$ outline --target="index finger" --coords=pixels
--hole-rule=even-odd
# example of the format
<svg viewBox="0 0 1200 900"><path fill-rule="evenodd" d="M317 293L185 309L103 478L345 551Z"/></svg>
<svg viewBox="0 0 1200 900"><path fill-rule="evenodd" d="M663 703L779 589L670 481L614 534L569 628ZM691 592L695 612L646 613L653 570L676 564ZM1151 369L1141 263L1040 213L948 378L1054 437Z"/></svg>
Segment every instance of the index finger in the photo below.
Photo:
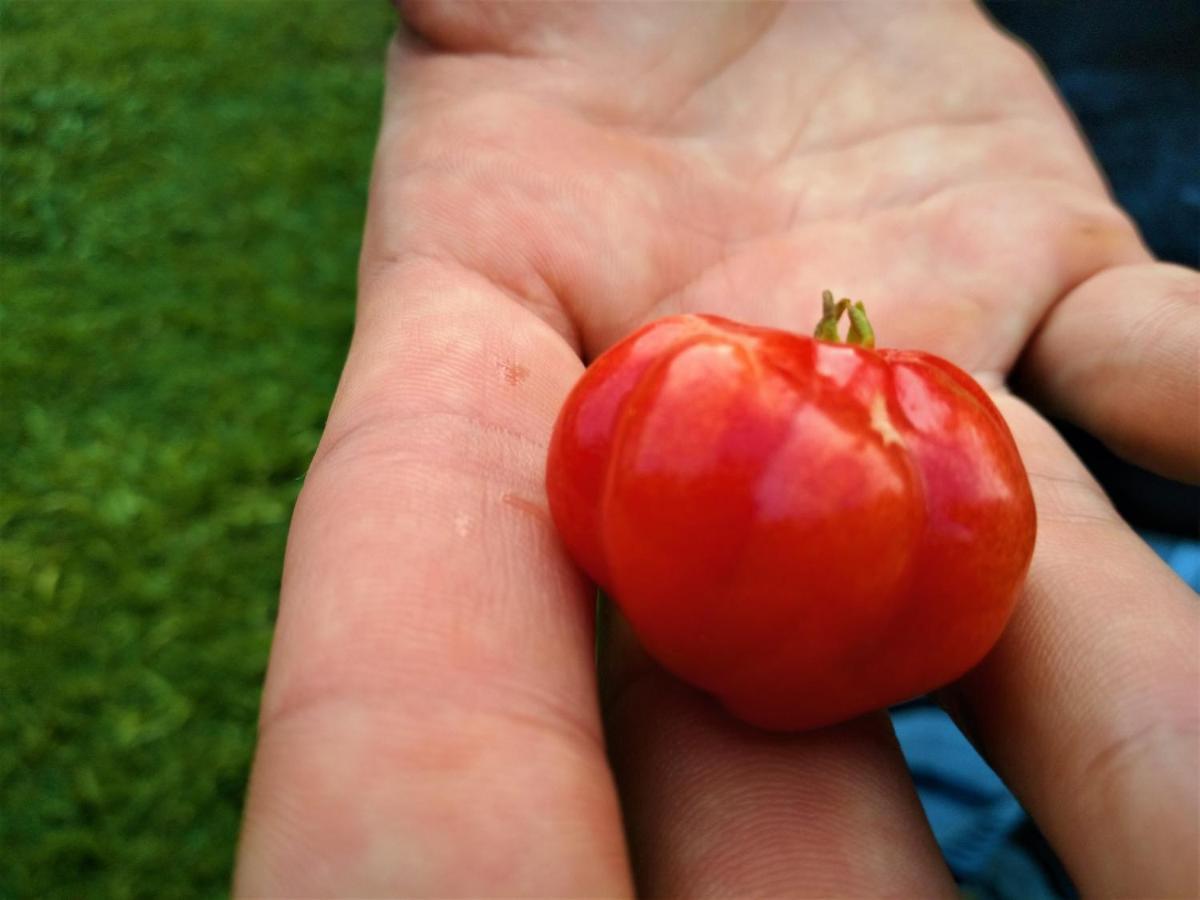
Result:
<svg viewBox="0 0 1200 900"><path fill-rule="evenodd" d="M260 739L246 813L236 884L241 896L368 895L626 894L630 885L616 796L604 755L594 681L591 608L585 586L562 552L544 505L545 445L560 401L582 366L561 335L479 276L426 258L370 258L383 222L395 220L372 209L363 267L374 273L361 295L357 331L326 431L296 509L288 546L280 614L263 703ZM371 202L378 205L397 162L387 141L381 148Z"/></svg>

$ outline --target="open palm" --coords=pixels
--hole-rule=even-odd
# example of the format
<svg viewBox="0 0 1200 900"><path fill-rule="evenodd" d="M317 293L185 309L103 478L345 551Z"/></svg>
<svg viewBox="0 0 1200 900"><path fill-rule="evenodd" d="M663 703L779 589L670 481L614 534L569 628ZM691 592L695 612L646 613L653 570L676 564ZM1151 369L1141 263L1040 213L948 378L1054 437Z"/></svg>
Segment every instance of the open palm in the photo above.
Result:
<svg viewBox="0 0 1200 900"><path fill-rule="evenodd" d="M1074 129L1032 59L966 4L645 5L455 3L412 5L393 50L360 275L359 321L347 367L293 524L237 885L244 894L626 894L633 886L661 895L927 894L953 891L883 714L807 735L766 735L729 720L714 704L655 669L622 632L606 648L602 705L597 699L590 592L555 538L542 491L546 444L559 404L586 361L648 319L693 310L807 333L826 287L868 302L881 344L935 351L974 373L995 395L1021 446L1039 505L1039 541L1026 591L1010 629L988 660L946 694L946 703L1045 830L1085 892L1186 892L1197 887L1197 608L1189 592L1124 525L1053 430L1003 386L1016 365L1027 393L1147 465L1189 479L1198 476L1197 274L1154 262L1108 195Z"/></svg>

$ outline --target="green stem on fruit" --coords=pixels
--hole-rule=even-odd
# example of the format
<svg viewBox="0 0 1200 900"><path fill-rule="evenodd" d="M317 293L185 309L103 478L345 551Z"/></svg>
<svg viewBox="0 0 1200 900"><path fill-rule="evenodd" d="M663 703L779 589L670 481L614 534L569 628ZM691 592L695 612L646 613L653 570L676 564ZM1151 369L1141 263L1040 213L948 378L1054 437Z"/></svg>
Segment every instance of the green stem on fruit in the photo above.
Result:
<svg viewBox="0 0 1200 900"><path fill-rule="evenodd" d="M850 319L850 326L846 339L847 343L861 346L869 349L875 347L875 338L873 329L867 318L863 301L858 301L847 307L847 311Z"/></svg>
<svg viewBox="0 0 1200 900"><path fill-rule="evenodd" d="M839 343L840 339L838 333L838 321L850 302L846 300L835 303L833 295L829 290L825 290L822 295L823 307L823 314L814 331L814 336L818 339Z"/></svg>
<svg viewBox="0 0 1200 900"><path fill-rule="evenodd" d="M825 290L822 296L822 316L815 329L814 335L817 339L838 343L843 342L838 333L838 324L843 312L847 313L850 321L850 326L845 339L846 343L870 349L875 346L874 332L866 315L864 304L860 301L856 302L846 299L835 301L832 292Z"/></svg>

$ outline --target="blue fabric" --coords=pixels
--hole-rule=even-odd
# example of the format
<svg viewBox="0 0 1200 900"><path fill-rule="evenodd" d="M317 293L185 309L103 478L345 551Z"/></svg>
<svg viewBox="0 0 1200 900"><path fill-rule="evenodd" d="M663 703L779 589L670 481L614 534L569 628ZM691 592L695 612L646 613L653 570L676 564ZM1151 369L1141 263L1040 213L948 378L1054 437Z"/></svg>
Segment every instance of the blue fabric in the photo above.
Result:
<svg viewBox="0 0 1200 900"><path fill-rule="evenodd" d="M1160 557L1164 559L1194 591L1200 592L1200 541L1151 532L1143 532L1142 536Z"/></svg>
<svg viewBox="0 0 1200 900"><path fill-rule="evenodd" d="M1064 894L1055 884L1043 864L1023 847L1013 844L1004 844L998 851L983 874L969 889L969 896L978 900L1060 900Z"/></svg>
<svg viewBox="0 0 1200 900"><path fill-rule="evenodd" d="M893 712L893 724L903 752L917 785L924 810L949 866L960 880L975 880L982 876L1008 839L1025 820L1024 811L996 774L987 765L944 712L934 706L919 706Z"/></svg>

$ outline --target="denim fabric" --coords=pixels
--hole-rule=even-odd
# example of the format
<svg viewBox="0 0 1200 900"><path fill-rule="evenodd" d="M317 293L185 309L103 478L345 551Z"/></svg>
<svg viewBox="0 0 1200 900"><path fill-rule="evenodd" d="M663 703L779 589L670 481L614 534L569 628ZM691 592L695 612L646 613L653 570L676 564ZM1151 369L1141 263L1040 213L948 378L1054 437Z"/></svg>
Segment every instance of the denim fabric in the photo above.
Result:
<svg viewBox="0 0 1200 900"><path fill-rule="evenodd" d="M918 786L923 807L944 856L957 877L968 880L979 878L987 871L991 861L1026 818L1024 811L999 778L976 752L943 711L933 706L918 706L893 712L893 724L910 770Z"/></svg>
<svg viewBox="0 0 1200 900"><path fill-rule="evenodd" d="M1176 572L1195 591L1200 592L1200 542L1169 535L1145 532L1141 535L1149 544Z"/></svg>

